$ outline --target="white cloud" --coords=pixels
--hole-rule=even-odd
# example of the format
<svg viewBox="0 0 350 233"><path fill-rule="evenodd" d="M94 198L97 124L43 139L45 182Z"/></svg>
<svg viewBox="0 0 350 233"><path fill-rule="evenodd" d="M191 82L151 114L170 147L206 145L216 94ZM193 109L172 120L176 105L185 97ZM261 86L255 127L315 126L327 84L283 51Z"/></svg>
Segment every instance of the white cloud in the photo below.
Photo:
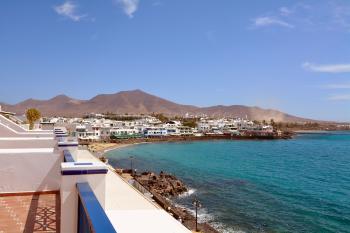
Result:
<svg viewBox="0 0 350 233"><path fill-rule="evenodd" d="M272 9L264 14L263 15L268 17L260 17L255 20L259 20L254 24L257 26L277 25L296 28L300 29L324 31L343 31L350 32L350 1L343 1L319 1L312 4L305 4L304 1L297 1L293 4L282 6L276 9Z"/></svg>
<svg viewBox="0 0 350 233"><path fill-rule="evenodd" d="M259 17L255 19L254 20L254 25L257 27L274 26L280 26L290 28L294 28L294 25L287 23L287 22L277 18L273 17L269 17L265 16L267 17Z"/></svg>
<svg viewBox="0 0 350 233"><path fill-rule="evenodd" d="M139 0L116 0L116 1L123 9L124 13L130 17L131 19L134 15L133 14L137 11L139 3Z"/></svg>
<svg viewBox="0 0 350 233"><path fill-rule="evenodd" d="M290 9L286 7L281 7L279 10L281 15L283 16L287 16L293 13L293 10Z"/></svg>
<svg viewBox="0 0 350 233"><path fill-rule="evenodd" d="M346 101L350 100L350 94L341 94L337 95L333 95L328 98L329 100L338 101Z"/></svg>
<svg viewBox="0 0 350 233"><path fill-rule="evenodd" d="M62 5L55 6L54 9L56 12L58 14L68 18L76 22L80 21L82 18L86 16L87 15L81 15L77 14L76 9L77 9L77 5L69 1L65 1Z"/></svg>
<svg viewBox="0 0 350 233"><path fill-rule="evenodd" d="M306 62L302 64L302 67L307 70L315 72L334 73L346 73L350 72L350 64L332 64L320 65L314 64L307 62Z"/></svg>
<svg viewBox="0 0 350 233"><path fill-rule="evenodd" d="M324 88L329 89L350 89L350 83L346 83L348 84L333 84L325 85Z"/></svg>

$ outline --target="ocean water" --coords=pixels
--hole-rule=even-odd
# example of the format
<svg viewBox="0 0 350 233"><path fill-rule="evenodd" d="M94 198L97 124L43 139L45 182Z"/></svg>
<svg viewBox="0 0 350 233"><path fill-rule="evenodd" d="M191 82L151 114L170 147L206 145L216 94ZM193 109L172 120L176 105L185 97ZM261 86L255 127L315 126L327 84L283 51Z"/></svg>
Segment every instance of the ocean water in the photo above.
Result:
<svg viewBox="0 0 350 233"><path fill-rule="evenodd" d="M190 188L191 192L173 200L179 205L192 209L191 203L195 195L201 202L200 217L202 221L208 221L222 232L315 232L319 233L336 232L350 232L350 133L342 132L333 132L325 134L309 134L299 135L292 140L256 141L206 141L183 143L172 143L142 144L108 152L107 156L112 165L120 167L130 168L130 156L133 156L133 165L138 171L149 170L158 172L162 170L174 174L185 182Z"/></svg>

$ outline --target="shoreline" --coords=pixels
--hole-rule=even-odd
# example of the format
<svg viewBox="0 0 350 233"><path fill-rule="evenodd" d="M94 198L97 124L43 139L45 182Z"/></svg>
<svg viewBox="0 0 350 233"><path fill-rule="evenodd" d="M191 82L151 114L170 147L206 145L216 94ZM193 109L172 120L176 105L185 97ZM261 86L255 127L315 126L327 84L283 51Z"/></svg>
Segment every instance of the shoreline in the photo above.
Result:
<svg viewBox="0 0 350 233"><path fill-rule="evenodd" d="M138 143L133 144L127 143L120 143L116 148L112 148L106 149L107 152L115 149L116 150L120 148L123 148L127 146L130 146L140 144ZM220 217L217 217L217 219L215 219L215 221L211 226L215 228L216 229L220 229L218 230L223 229L221 228L216 225L217 223L220 224L220 220L223 220L218 218ZM153 141L151 142L147 142L150 143L170 143L166 141L157 142ZM321 132L323 133L327 133L328 132L329 134L329 131L325 132ZM180 141L180 143L185 142L187 141ZM308 133L311 131L308 131L304 133ZM320 131L315 131L318 133L320 133ZM207 213L210 214L210 212ZM182 207L184 207L183 205ZM176 206L176 203L175 204ZM181 206L180 207L181 209Z"/></svg>
<svg viewBox="0 0 350 233"><path fill-rule="evenodd" d="M101 143L93 143L91 144L97 146L97 149L95 146L93 150L90 149L92 148L88 146L88 150L92 153L98 158L99 158L105 155L107 152L123 148L135 145L147 143L148 142L130 143L108 143L110 145L106 146L102 146L107 143L100 142ZM112 144L114 145L111 145Z"/></svg>
<svg viewBox="0 0 350 233"><path fill-rule="evenodd" d="M140 144L153 143L164 143L181 142L204 141L230 140L263 140L261 141L268 140L284 140L291 139L293 135L288 135L288 137L264 136L236 136L218 135L213 136L174 136L158 137L144 138L140 138L120 139L110 140L110 142L90 142L82 140L78 142L81 145L86 145L88 148L88 150L96 155L102 156L104 154L110 151L126 147Z"/></svg>
<svg viewBox="0 0 350 233"><path fill-rule="evenodd" d="M180 206L170 198L167 198L155 192L148 190L153 196L153 200L163 209L171 214L175 219L179 220L186 227L193 232L196 232L193 230L195 227L195 216L192 212L193 210L184 206ZM126 143L122 143L109 146L105 148L101 148L99 151L91 152L98 158L105 156L106 153L113 150L117 150L123 148L142 144L155 143L175 143L178 141L151 141L153 142L148 142ZM204 222L198 222L198 226L200 230L200 232L205 233L218 233L220 232L208 223ZM135 181L139 182L134 176ZM107 162L110 166L113 166L108 163L108 159ZM112 167L116 170L118 168ZM184 142L183 140L178 142ZM120 176L125 179L122 175ZM126 174L128 173L121 173Z"/></svg>
<svg viewBox="0 0 350 233"><path fill-rule="evenodd" d="M91 142L91 144L85 142L81 145L88 145L88 150L92 153L98 158L105 156L106 153L115 150L127 147L143 144L166 143L181 143L201 141L213 141L230 140L234 141L235 140L239 141L254 140L254 141L259 140L263 141L268 140L286 140L291 139L295 136L299 134L325 134L333 131L321 130L297 130L292 132L293 135L287 138L281 137L261 137L241 136L237 137L219 136L184 136L180 137L178 136L174 136L147 138L126 139L112 140L112 142Z"/></svg>
<svg viewBox="0 0 350 233"><path fill-rule="evenodd" d="M174 218L183 224L187 228L192 231L195 229L195 220L194 209L189 208L185 206L181 206L176 202L174 198L178 198L182 195L189 195L193 194L188 187L180 179L175 176L165 172L160 171L159 175L153 172L143 172L136 174L131 174L131 170L125 169L115 169L118 174L130 184L131 179L133 184L132 186L138 190L142 194L146 193L150 194L154 202L161 208L170 214ZM216 228L206 221L198 221L198 228L201 233L220 233Z"/></svg>
<svg viewBox="0 0 350 233"><path fill-rule="evenodd" d="M263 141L268 140L286 140L294 138L298 134L325 134L335 131L333 130L296 130L291 132L285 136L229 136L225 135L207 136L168 136L164 137L142 138L118 139L108 142L90 142L92 143L82 141L82 145L88 145L88 149L93 153L99 155L99 157L110 151L122 148L141 144L156 143L172 143L200 141L209 141L232 140L242 141L251 140L259 140ZM97 148L90 149L91 144L93 146L97 146Z"/></svg>

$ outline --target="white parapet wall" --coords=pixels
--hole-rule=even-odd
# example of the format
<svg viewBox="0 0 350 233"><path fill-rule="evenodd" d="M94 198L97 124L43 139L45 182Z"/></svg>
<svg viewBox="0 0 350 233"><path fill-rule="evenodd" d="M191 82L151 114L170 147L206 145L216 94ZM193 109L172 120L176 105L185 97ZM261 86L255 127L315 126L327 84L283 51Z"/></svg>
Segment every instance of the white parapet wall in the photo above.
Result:
<svg viewBox="0 0 350 233"><path fill-rule="evenodd" d="M16 193L27 192L58 191L60 188L60 166L62 161L62 157L60 153L11 153L5 153L0 153L0 193Z"/></svg>
<svg viewBox="0 0 350 233"><path fill-rule="evenodd" d="M61 173L61 187L60 191L61 203L61 232L77 233L78 207L78 202L77 183L83 183L87 182L90 186L103 209L105 208L106 196L106 174L108 170L106 165L94 157L89 151L77 149L77 146L69 146L60 148L60 150L65 150L69 152L75 162L64 162L60 165Z"/></svg>

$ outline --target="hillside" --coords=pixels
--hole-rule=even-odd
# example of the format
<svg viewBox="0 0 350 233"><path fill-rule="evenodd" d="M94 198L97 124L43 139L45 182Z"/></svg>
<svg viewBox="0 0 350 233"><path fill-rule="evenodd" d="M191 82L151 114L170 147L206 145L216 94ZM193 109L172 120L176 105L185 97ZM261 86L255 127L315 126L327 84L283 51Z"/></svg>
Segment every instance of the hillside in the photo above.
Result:
<svg viewBox="0 0 350 233"><path fill-rule="evenodd" d="M89 100L77 100L64 95L60 95L48 100L41 100L29 99L14 105L2 104L4 110L14 112L19 114L23 114L27 108L36 108L40 110L44 116L81 116L90 112L99 113L111 112L121 114L127 113L130 114L136 114L163 113L169 115L184 115L187 113L194 115L200 115L205 114L209 116L247 117L254 120L269 120L273 118L276 121L294 122L309 121L311 120L298 117L281 112L277 110L269 109L264 109L257 107L252 107L240 105L236 105L226 106L220 105L202 108L190 105L186 105L178 104L156 96L147 93L140 90L133 90L131 91L123 91L113 94L101 94L96 96Z"/></svg>

